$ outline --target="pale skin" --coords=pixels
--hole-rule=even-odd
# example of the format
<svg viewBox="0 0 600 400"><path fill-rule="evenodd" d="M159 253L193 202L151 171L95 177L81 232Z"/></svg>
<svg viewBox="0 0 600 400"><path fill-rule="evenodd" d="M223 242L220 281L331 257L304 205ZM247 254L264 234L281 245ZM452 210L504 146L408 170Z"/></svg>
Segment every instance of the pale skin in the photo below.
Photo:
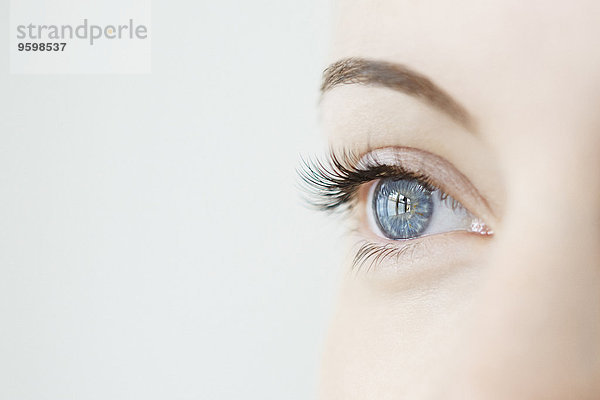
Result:
<svg viewBox="0 0 600 400"><path fill-rule="evenodd" d="M460 231L420 239L409 256L383 262L368 272L345 271L324 354L321 384L321 399L599 399L600 391L600 1L453 1L339 0L334 10L335 25L330 63L353 56L400 64L427 77L466 109L474 124L468 127L419 98L389 88L357 84L339 85L324 93L321 105L323 128L333 148L350 148L360 153L373 148L400 147L420 150L444 159L453 166L448 173L462 173L489 204L462 194L464 187L447 188L472 212L480 216L493 230L493 235L484 237ZM357 234L379 241L364 221L365 194L353 216L361 227ZM353 240L349 240L347 265L351 262Z"/></svg>

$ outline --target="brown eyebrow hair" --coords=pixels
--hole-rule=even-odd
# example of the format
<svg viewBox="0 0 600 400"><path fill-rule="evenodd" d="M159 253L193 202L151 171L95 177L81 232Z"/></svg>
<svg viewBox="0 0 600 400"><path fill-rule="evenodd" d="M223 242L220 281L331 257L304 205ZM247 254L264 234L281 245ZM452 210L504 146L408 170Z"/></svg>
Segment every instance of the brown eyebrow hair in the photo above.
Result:
<svg viewBox="0 0 600 400"><path fill-rule="evenodd" d="M323 73L323 79L321 87L322 94L339 85L352 84L358 84L380 86L390 88L418 98L442 111L468 129L473 131L474 125L473 120L467 110L443 90L433 83L429 78L410 69L403 65L389 62L360 58L347 58L338 61L328 67Z"/></svg>

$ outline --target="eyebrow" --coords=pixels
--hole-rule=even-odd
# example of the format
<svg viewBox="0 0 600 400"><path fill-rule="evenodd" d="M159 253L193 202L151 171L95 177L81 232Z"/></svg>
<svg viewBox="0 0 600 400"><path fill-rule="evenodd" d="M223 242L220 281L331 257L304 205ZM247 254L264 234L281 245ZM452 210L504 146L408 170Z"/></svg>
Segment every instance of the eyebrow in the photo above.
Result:
<svg viewBox="0 0 600 400"><path fill-rule="evenodd" d="M465 108L444 91L425 76L410 69L403 65L389 62L359 58L346 58L331 64L323 73L323 79L320 92L323 94L337 86L349 84L359 84L386 87L418 98L440 110L468 129L473 130L473 119Z"/></svg>

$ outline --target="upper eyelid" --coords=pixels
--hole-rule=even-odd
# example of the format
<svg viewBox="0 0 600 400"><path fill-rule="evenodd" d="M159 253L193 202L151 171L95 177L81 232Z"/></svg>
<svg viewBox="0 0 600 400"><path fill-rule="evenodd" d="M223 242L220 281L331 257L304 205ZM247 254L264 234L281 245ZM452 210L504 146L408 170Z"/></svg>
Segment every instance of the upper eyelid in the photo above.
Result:
<svg viewBox="0 0 600 400"><path fill-rule="evenodd" d="M392 163L396 162L402 164L404 168L416 171L420 174L429 178L431 185L439 189L461 203L474 214L490 223L495 225L497 222L497 215L490 205L488 200L481 194L468 178L447 160L435 154L415 148L403 147L386 146L380 148L370 149L364 153L382 159L381 153L385 152L392 156Z"/></svg>

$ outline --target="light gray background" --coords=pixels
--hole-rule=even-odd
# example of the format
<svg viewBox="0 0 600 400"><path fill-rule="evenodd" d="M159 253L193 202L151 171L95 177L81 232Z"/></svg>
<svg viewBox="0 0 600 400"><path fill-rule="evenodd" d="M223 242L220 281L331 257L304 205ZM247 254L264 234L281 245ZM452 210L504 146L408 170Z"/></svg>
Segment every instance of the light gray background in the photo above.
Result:
<svg viewBox="0 0 600 400"><path fill-rule="evenodd" d="M320 347L332 306L339 263L333 247L340 233L336 223L303 208L296 190L294 169L299 155L325 148L317 128L317 92L327 48L329 9L323 1L201 1L153 1L152 18L153 75L8 75L8 34L0 35L0 294L0 399L308 399L314 396ZM8 27L8 0L2 0L0 26Z"/></svg>
<svg viewBox="0 0 600 400"><path fill-rule="evenodd" d="M151 61L152 35L148 35L145 39L130 39L128 34L132 28L122 29L122 38L98 38L90 46L92 26L96 33L111 24L118 31L117 25L131 25L135 27L143 25L151 31L152 0L2 0L10 3L10 25L9 29L10 47L10 72L15 73L142 73L151 72ZM43 27L53 26L58 27L58 35L62 36L62 25L71 26L74 37L70 37L69 29L65 31L65 40L55 39L49 41L66 42L65 51L18 51L18 44L30 42L48 42L51 30ZM19 39L17 33L18 26L23 24L27 35L29 24L33 25L32 38ZM43 28L38 32L37 26Z"/></svg>

